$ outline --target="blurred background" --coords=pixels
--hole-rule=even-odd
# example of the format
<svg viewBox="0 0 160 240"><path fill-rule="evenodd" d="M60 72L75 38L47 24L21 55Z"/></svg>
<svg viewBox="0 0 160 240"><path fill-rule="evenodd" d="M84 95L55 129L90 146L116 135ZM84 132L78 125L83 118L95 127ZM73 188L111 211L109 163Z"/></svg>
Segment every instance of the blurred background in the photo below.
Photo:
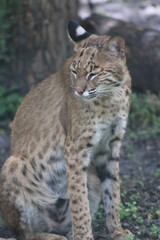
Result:
<svg viewBox="0 0 160 240"><path fill-rule="evenodd" d="M121 186L121 195L122 199L121 208L121 218L123 226L129 228L133 233L134 239L139 240L160 240L160 0L154 0L60 0L0 0L0 167L9 155L10 143L10 125L13 119L15 113L25 94L39 82L49 75L57 71L63 64L66 59L71 55L73 48L67 36L67 25L69 20L74 20L80 23L87 31L100 35L120 35L125 39L126 47L127 65L132 78L132 87L133 91L131 108L126 136L123 143L120 162ZM100 205L99 210L93 221L93 226L95 239L106 239L106 233L104 225L104 217L103 206ZM4 226L3 218L0 218L0 237L5 237L14 236Z"/></svg>

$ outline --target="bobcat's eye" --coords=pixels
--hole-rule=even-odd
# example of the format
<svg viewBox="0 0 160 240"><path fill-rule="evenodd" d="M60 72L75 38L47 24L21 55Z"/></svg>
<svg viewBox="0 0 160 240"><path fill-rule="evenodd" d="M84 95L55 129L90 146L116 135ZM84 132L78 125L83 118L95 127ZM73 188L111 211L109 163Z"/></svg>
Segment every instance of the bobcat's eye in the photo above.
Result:
<svg viewBox="0 0 160 240"><path fill-rule="evenodd" d="M88 75L88 80L90 80L94 79L95 76L96 78L97 74L98 73L92 73Z"/></svg>
<svg viewBox="0 0 160 240"><path fill-rule="evenodd" d="M71 72L76 78L77 76L77 71L72 69Z"/></svg>

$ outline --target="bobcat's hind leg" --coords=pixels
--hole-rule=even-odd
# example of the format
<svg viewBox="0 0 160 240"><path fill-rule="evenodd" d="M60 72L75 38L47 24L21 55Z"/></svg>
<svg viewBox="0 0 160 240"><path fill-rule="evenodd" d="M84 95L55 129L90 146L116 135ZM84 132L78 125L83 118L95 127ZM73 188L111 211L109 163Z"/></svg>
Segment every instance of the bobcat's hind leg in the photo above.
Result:
<svg viewBox="0 0 160 240"><path fill-rule="evenodd" d="M40 205L35 206L37 194L31 188L29 189L30 185L27 186L28 180L33 180L29 176L30 171L26 168L29 166L24 167L24 161L17 157L12 156L8 159L7 159L2 169L1 178L2 182L0 192L0 198L1 206L5 224L7 228L16 233L18 240L67 240L66 236L61 236L56 234L48 233L51 232L57 232L54 226L56 222L50 218L45 211L43 213L44 208L38 208L42 206ZM40 192L41 188L37 185L36 184L37 188ZM53 224L53 229L49 226ZM32 200L34 200L34 204L33 205ZM28 188L30 191L26 191ZM62 228L63 231L63 225Z"/></svg>

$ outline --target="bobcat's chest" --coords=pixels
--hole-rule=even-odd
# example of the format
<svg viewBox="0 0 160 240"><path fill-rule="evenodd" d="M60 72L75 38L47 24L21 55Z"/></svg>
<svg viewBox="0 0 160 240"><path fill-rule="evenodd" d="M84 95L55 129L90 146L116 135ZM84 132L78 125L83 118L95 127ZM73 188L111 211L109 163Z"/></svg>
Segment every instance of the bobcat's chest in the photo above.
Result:
<svg viewBox="0 0 160 240"><path fill-rule="evenodd" d="M112 124L114 121L114 119L110 117L105 118L97 119L95 120L96 124L94 126L94 132L93 141L93 145L96 146L103 142L104 142L105 145L105 143L110 137L112 133Z"/></svg>

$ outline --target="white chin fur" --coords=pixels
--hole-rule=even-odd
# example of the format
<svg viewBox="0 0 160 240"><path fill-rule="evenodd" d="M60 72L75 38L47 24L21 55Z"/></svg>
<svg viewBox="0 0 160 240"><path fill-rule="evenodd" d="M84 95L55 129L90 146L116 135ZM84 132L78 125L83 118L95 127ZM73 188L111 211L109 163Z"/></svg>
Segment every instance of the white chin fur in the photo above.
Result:
<svg viewBox="0 0 160 240"><path fill-rule="evenodd" d="M75 95L80 96L76 91L74 91Z"/></svg>
<svg viewBox="0 0 160 240"><path fill-rule="evenodd" d="M88 92L84 92L82 95L82 96L87 97L89 96L89 93Z"/></svg>
<svg viewBox="0 0 160 240"><path fill-rule="evenodd" d="M76 30L76 35L77 37L82 35L86 32L85 29L83 29L80 25Z"/></svg>
<svg viewBox="0 0 160 240"><path fill-rule="evenodd" d="M89 93L88 92L84 92L82 95L78 93L75 91L74 90L75 95L83 97L88 97L89 95Z"/></svg>

